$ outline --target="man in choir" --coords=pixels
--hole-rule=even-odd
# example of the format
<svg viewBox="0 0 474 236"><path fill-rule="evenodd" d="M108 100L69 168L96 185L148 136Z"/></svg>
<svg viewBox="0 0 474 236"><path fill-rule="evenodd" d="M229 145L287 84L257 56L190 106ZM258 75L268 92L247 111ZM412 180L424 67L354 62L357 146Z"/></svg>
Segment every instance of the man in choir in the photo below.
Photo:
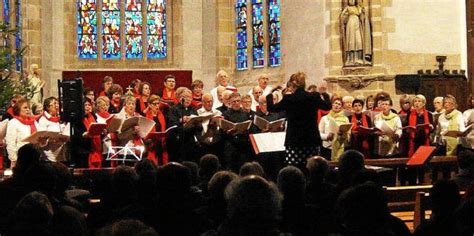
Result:
<svg viewBox="0 0 474 236"><path fill-rule="evenodd" d="M222 132L215 121L216 120L207 120L202 123L202 131L198 131L196 134L196 137L200 145L200 150L201 156L209 153L214 154L219 157L222 163L223 151L223 147ZM202 108L196 111L198 114L203 116L211 114L215 114L217 116L221 116L222 114L219 110L213 109L213 96L209 93L207 93L202 96Z"/></svg>
<svg viewBox="0 0 474 236"><path fill-rule="evenodd" d="M106 96L108 94L108 90L110 89L113 84L113 78L110 76L105 76L102 82L102 90L99 94L99 96Z"/></svg>
<svg viewBox="0 0 474 236"><path fill-rule="evenodd" d="M160 102L160 97L156 95L151 95L148 99L148 108L146 111L145 117L156 122L151 132L163 132L167 129L165 118L159 108ZM160 138L155 138L148 140L147 151L147 158L153 161L157 165L164 165L168 163L168 155L165 144L165 140Z"/></svg>
<svg viewBox="0 0 474 236"><path fill-rule="evenodd" d="M363 112L364 105L364 101L360 99L354 99L352 106L354 113L349 117L349 121L353 124L351 135L350 148L359 151L364 154L365 158L369 158L372 156L371 150L373 150L373 139L372 135L366 135L359 132L361 126L368 128L373 127L371 118Z"/></svg>
<svg viewBox="0 0 474 236"><path fill-rule="evenodd" d="M265 119L266 120L270 122L278 120L284 118L285 116L284 112L269 112L267 108L267 104L266 97L264 96L260 96L259 99L259 105L260 109L255 113L255 115ZM261 130L257 128L258 130L258 132L267 132L267 130Z"/></svg>
<svg viewBox="0 0 474 236"><path fill-rule="evenodd" d="M198 125L193 125L189 127L185 127L185 125L190 119L192 115L197 115L197 111L191 106L192 98L192 90L183 87L178 89L177 98L180 102L171 108L169 115L169 127L176 125L179 127L174 129L172 134L169 135L173 138L167 140L170 142L168 147L171 161L179 162L184 161L192 161L197 162L199 157L196 154L195 150L197 150L194 134L203 128Z"/></svg>
<svg viewBox="0 0 474 236"><path fill-rule="evenodd" d="M221 97L222 104L221 106L216 108L218 110L222 113L225 113L229 108L231 106L230 101L230 96L233 92L229 90L226 90L222 92L222 96Z"/></svg>
<svg viewBox="0 0 474 236"><path fill-rule="evenodd" d="M391 108L393 103L390 97L381 96L379 99L380 103L381 113L377 114L374 119L374 126L380 129L384 126L391 128L385 132L378 134L377 149L377 154L382 157L393 156L398 155L398 142L401 136L402 132L402 126L400 118L397 114L393 112Z"/></svg>
<svg viewBox="0 0 474 236"><path fill-rule="evenodd" d="M137 100L136 108L136 112L137 112L143 116L146 112L147 111L145 111L148 106L148 98L150 97L151 93L151 87L150 83L146 82L141 82L139 88L139 93L140 97Z"/></svg>
<svg viewBox="0 0 474 236"><path fill-rule="evenodd" d="M179 102L177 99L175 87L176 87L176 77L173 75L167 75L164 79L164 86L163 90L160 95L161 97L161 101L168 104L170 106L172 106L178 103Z"/></svg>
<svg viewBox="0 0 474 236"><path fill-rule="evenodd" d="M42 130L64 133L69 134L68 125L60 123L59 110L59 103L57 98L53 97L48 97L50 98L45 99L43 105L44 110L43 114L39 120L38 123ZM48 144L44 147L42 147L47 158L51 161L66 161L65 143L58 140L48 140Z"/></svg>
<svg viewBox="0 0 474 236"><path fill-rule="evenodd" d="M223 105L222 96L223 92L227 90L226 89L224 86L218 85L220 86L217 86L216 90L217 96L217 100L214 99L214 97L213 95L214 103L213 108L215 109L222 106Z"/></svg>
<svg viewBox="0 0 474 236"><path fill-rule="evenodd" d="M243 134L234 134L234 130L230 130L225 133L225 145L224 154L225 160L222 164L223 168L228 168L237 173L238 173L241 166L246 162L251 160L251 149L249 139L248 132ZM241 94L235 92L230 95L229 99L230 107L224 114L223 112L224 119L234 123L238 123L250 120L249 114L244 111L241 107Z"/></svg>
<svg viewBox="0 0 474 236"><path fill-rule="evenodd" d="M211 90L211 93L213 97L213 99L216 103L219 99L218 100L217 88L218 86L222 86L223 87L227 90L229 90L233 92L235 92L238 90L233 86L232 86L230 82L230 78L228 74L224 70L220 70L216 75L216 81L217 87L216 87ZM216 104L215 107L221 106L223 104L217 103Z"/></svg>
<svg viewBox="0 0 474 236"><path fill-rule="evenodd" d="M119 113L122 109L123 105L122 97L123 93L123 90L121 86L117 84L113 84L110 88L107 93L107 95L110 100L109 112L113 114Z"/></svg>
<svg viewBox="0 0 474 236"><path fill-rule="evenodd" d="M193 100L191 105L196 109L200 109L202 106L202 100L204 83L200 80L194 80L191 85L191 89L193 94Z"/></svg>
<svg viewBox="0 0 474 236"><path fill-rule="evenodd" d="M340 125L349 123L349 119L345 114L343 108L343 102L341 98L337 98L332 100L332 108L330 112L325 116L323 116L319 124L319 130L321 138L323 141L323 147L321 150L321 155L328 160L338 161L340 156L344 151L346 144L349 140L350 134L349 132L344 133L340 130L337 134L330 130L331 122L336 122L337 125Z"/></svg>
<svg viewBox="0 0 474 236"><path fill-rule="evenodd" d="M23 98L18 100L13 107L13 118L8 122L5 140L6 144L6 148L8 153L8 157L11 162L10 168L14 168L16 164L17 156L18 149L27 143L23 141L26 138L40 129L39 125L31 115L30 106L29 100Z"/></svg>
<svg viewBox="0 0 474 236"><path fill-rule="evenodd" d="M252 104L251 109L254 111L258 111L259 102L259 98L262 96L263 92L263 91L260 86L257 86L253 87L251 91L252 91L251 97L252 99Z"/></svg>

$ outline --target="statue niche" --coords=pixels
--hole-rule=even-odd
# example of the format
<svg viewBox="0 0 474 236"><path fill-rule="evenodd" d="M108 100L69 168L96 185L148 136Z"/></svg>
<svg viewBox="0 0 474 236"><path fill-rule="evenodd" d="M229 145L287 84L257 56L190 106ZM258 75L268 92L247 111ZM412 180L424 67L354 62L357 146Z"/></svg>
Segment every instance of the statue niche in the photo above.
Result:
<svg viewBox="0 0 474 236"><path fill-rule="evenodd" d="M363 0L347 0L343 2L343 9L340 15L341 45L344 67L361 66L365 66L372 65L373 56L372 43L372 32L370 18L370 1L365 7Z"/></svg>

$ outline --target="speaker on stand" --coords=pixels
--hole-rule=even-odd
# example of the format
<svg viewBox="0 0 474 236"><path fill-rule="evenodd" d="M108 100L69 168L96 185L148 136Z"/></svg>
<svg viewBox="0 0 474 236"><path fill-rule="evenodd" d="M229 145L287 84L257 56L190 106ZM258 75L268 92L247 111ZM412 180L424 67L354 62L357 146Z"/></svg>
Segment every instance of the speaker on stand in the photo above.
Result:
<svg viewBox="0 0 474 236"><path fill-rule="evenodd" d="M81 162L79 153L78 148L81 142L82 137L82 133L77 130L82 122L84 115L83 82L81 78L77 78L69 80L58 81L59 103L60 116L62 122L69 122L70 126L69 159L69 164L72 168L78 166Z"/></svg>

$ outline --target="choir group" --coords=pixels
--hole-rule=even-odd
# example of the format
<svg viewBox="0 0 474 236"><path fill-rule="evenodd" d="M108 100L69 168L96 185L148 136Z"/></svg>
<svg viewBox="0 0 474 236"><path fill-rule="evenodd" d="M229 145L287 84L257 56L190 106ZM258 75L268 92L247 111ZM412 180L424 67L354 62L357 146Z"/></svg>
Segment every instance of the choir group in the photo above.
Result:
<svg viewBox="0 0 474 236"><path fill-rule="evenodd" d="M130 91L126 92L108 76L103 79L102 91L95 91L89 88L84 89L84 106L85 114L82 122L77 129L83 134L77 149L77 157L71 157L65 138L38 138L38 144L43 151L45 159L52 161L63 161L74 158L80 166L95 168L118 165L117 161L104 161L117 146L141 147L141 156L151 160L158 165L163 165L171 161L198 161L201 156L208 153L217 154L224 168L237 171L243 163L255 160L259 158L252 149L249 134L285 130L285 123L275 131L255 123L255 116L265 119L270 122L285 118L285 112L270 112L267 108L269 94L273 94L271 104L276 104L295 90L291 85L270 87L268 76L263 75L258 78L258 84L247 93L240 93L230 83L230 79L225 71L218 71L216 78L218 86L206 93L203 82L199 80L193 81L190 89L185 87L175 88L176 79L172 74L163 79L164 87L162 91L153 91L150 83L136 79L129 85ZM319 152L325 159L337 161L344 150L354 149L363 153L366 158L395 157L411 157L422 144L436 146L438 155L454 155L458 148L471 148L470 124L474 122L474 98L467 101L471 108L463 113L457 109L457 100L451 95L437 97L432 101L427 101L423 95L403 95L400 99L401 110L397 112L392 108L393 102L390 94L383 92L367 97L338 96L334 94L327 96L326 85L308 86L306 92L319 94L329 110L319 109L315 120L322 142ZM69 124L60 122L58 98L54 97L45 99L42 106L30 107L30 101L19 95L12 98L11 104L3 118L2 127L6 127L6 136L0 140L2 144L1 156L7 155L10 162L10 167L14 167L18 149L27 143L27 138L39 131L54 131L69 136ZM133 117L143 117L154 122L153 127L144 131L145 127L137 123L128 130L108 128L114 120L126 120ZM233 128L223 128L221 120L229 121L235 124L252 121L245 131L241 132ZM88 132L92 124L106 124L100 133ZM427 102L433 102L435 110L430 112L425 107ZM286 164L291 164L291 159L285 158Z"/></svg>

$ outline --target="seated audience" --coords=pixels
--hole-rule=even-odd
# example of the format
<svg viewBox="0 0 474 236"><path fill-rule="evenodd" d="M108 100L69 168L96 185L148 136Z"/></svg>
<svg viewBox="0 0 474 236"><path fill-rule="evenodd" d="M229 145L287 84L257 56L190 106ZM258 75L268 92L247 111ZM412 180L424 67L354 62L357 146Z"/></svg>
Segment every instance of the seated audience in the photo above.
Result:
<svg viewBox="0 0 474 236"><path fill-rule="evenodd" d="M265 178L265 173L261 165L257 162L253 162L248 162L242 165L239 171L239 176L242 177L253 175L259 176L263 178Z"/></svg>
<svg viewBox="0 0 474 236"><path fill-rule="evenodd" d="M224 221L218 229L218 235L227 235L231 236L244 235L265 235L270 236L275 235L279 235L278 224L278 218L281 208L281 198L277 188L271 183L260 177L252 175L232 181L226 189L225 195L227 202L227 215Z"/></svg>
<svg viewBox="0 0 474 236"><path fill-rule="evenodd" d="M199 182L198 186L202 191L204 197L208 197L208 184L213 175L221 169L220 163L218 158L216 155L212 154L207 154L203 156L202 156L199 162L199 170L198 174L199 178Z"/></svg>
<svg viewBox="0 0 474 236"><path fill-rule="evenodd" d="M430 220L423 222L417 228L414 235L420 236L437 235L460 235L456 232L455 211L461 202L461 198L458 187L454 181L440 180L430 189L430 196L432 208L432 212Z"/></svg>

